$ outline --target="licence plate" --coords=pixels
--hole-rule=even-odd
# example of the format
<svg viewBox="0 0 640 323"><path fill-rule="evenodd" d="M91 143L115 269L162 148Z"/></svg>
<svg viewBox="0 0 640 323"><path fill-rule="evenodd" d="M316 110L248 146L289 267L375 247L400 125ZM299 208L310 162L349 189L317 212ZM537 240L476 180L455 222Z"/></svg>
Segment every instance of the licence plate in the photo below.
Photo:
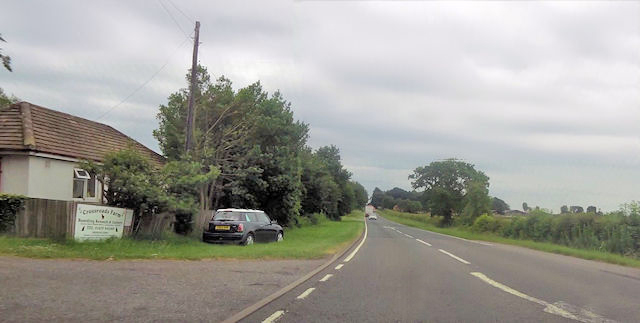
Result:
<svg viewBox="0 0 640 323"><path fill-rule="evenodd" d="M230 230L230 226L226 225L226 226L224 225L220 225L222 226L215 226L215 230L226 230L226 231Z"/></svg>

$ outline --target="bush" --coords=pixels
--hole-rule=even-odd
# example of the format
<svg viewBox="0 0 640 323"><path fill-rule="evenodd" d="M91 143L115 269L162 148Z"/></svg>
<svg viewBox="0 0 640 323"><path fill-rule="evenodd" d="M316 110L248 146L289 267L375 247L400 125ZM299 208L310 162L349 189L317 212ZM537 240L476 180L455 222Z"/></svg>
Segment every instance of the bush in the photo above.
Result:
<svg viewBox="0 0 640 323"><path fill-rule="evenodd" d="M4 194L0 193L0 232L3 232L14 225L16 215L20 210L23 206L26 199L25 196L9 194Z"/></svg>
<svg viewBox="0 0 640 323"><path fill-rule="evenodd" d="M472 230L478 232L496 232L497 230L497 221L494 217L487 214L482 214L481 216L477 217L472 226Z"/></svg>

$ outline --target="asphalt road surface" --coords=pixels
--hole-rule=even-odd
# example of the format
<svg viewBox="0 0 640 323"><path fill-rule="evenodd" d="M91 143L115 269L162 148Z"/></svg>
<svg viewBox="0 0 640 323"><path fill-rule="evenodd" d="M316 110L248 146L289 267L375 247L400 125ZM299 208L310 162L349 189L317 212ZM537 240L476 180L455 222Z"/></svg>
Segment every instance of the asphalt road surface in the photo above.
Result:
<svg viewBox="0 0 640 323"><path fill-rule="evenodd" d="M338 261L309 280L246 318L243 322L492 322L640 322L640 270L504 245L464 240L397 224L379 217L377 221L369 219L366 239L355 254L351 251Z"/></svg>

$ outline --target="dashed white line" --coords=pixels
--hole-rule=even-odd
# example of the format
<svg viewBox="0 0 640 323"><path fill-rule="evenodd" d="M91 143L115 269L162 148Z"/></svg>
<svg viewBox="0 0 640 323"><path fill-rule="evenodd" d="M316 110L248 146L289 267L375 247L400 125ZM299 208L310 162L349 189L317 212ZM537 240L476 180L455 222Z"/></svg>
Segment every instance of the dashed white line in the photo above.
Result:
<svg viewBox="0 0 640 323"><path fill-rule="evenodd" d="M341 269L344 265L345 264L340 264L336 266L335 269L336 270L337 270Z"/></svg>
<svg viewBox="0 0 640 323"><path fill-rule="evenodd" d="M557 302L552 304L534 297L525 294L510 287L495 281L489 278L485 275L479 272L471 272L472 275L480 279L486 283L503 291L524 299L536 303L540 305L545 306L544 311L545 312L582 322L615 322L585 309L579 308L563 302Z"/></svg>
<svg viewBox="0 0 640 323"><path fill-rule="evenodd" d="M266 318L266 319L261 322L263 323L270 323L274 322L279 318L285 313L283 310L280 310L275 312L270 316Z"/></svg>
<svg viewBox="0 0 640 323"><path fill-rule="evenodd" d="M441 252L448 255L453 258L461 262L466 264L470 264L471 263L461 258L446 251L441 249L437 249Z"/></svg>
<svg viewBox="0 0 640 323"><path fill-rule="evenodd" d="M485 242L478 241L466 239L450 235L442 234L437 232L429 231L427 232L443 236L460 240L472 243L488 246L493 246L493 244Z"/></svg>
<svg viewBox="0 0 640 323"><path fill-rule="evenodd" d="M432 246L431 244L420 239L416 239L416 241L417 241L424 244L428 246Z"/></svg>
<svg viewBox="0 0 640 323"><path fill-rule="evenodd" d="M411 238L413 239L414 237L408 234L404 234L406 237Z"/></svg>
<svg viewBox="0 0 640 323"><path fill-rule="evenodd" d="M308 289L298 296L296 299L303 299L305 298L315 290L315 288L308 288Z"/></svg>
<svg viewBox="0 0 640 323"><path fill-rule="evenodd" d="M328 274L326 275L321 279L318 281L323 282L324 282L331 278L334 275L332 274Z"/></svg>
<svg viewBox="0 0 640 323"><path fill-rule="evenodd" d="M367 237L368 231L366 219L365 220L365 232L364 237L360 243L353 252L346 257L343 261L346 262L350 261L355 255L359 250L364 243Z"/></svg>

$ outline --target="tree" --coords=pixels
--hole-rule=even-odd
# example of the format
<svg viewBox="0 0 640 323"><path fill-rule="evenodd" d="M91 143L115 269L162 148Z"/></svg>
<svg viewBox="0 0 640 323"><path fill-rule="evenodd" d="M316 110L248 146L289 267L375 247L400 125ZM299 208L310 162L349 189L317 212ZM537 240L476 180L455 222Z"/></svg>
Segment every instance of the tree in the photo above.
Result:
<svg viewBox="0 0 640 323"><path fill-rule="evenodd" d="M479 182L471 182L469 186L467 194L465 196L465 205L462 213L464 217L470 220L469 224L473 223L474 220L480 215L489 213L491 206L492 201L488 194L488 189L483 183Z"/></svg>
<svg viewBox="0 0 640 323"><path fill-rule="evenodd" d="M127 149L106 154L101 165L86 161L81 163L81 167L94 175L103 185L103 196L110 206L133 209L134 213L133 223L134 235L138 231L142 218L146 216L152 216L166 209L168 204L167 196L163 191L161 181L149 160L132 147Z"/></svg>
<svg viewBox="0 0 640 323"><path fill-rule="evenodd" d="M19 97L18 99L15 95L7 96L4 92L2 88L0 88L0 108L11 104L16 103L19 101Z"/></svg>
<svg viewBox="0 0 640 323"><path fill-rule="evenodd" d="M524 212L527 212L531 210L531 208L529 208L527 203L525 202L522 203L522 208Z"/></svg>
<svg viewBox="0 0 640 323"><path fill-rule="evenodd" d="M160 126L154 133L164 154L170 160L181 160L187 158L204 166L201 172L206 173L213 167L220 170L219 176L201 187L200 208L205 209L216 209L220 206L258 208L265 210L271 217L284 224L301 212L302 190L300 156L305 146L308 135L308 126L294 119L290 104L278 91L270 95L263 90L259 81L237 91L233 90L231 82L223 76L213 83L206 69L199 65L197 75L197 83L194 89L195 105L195 117L193 133L194 145L189 157L184 150L185 127L188 93L186 88L170 95L167 105L161 105L158 117Z"/></svg>
<svg viewBox="0 0 640 323"><path fill-rule="evenodd" d="M496 213L501 214L505 214L505 211L510 210L509 206L506 202L499 198L495 197L493 197L491 201L492 207L491 207Z"/></svg>
<svg viewBox="0 0 640 323"><path fill-rule="evenodd" d="M396 200L391 197L392 196L384 195L381 202L381 207L385 209L393 209L393 208L396 204Z"/></svg>
<svg viewBox="0 0 640 323"><path fill-rule="evenodd" d="M4 67L6 69L11 72L12 72L11 63L11 57L7 55L3 55L2 52L2 48L0 48L0 60L1 60ZM5 42L7 41L2 37L2 36L0 33L0 41Z"/></svg>
<svg viewBox="0 0 640 323"><path fill-rule="evenodd" d="M464 198L473 182L482 187L488 188L489 182L489 178L482 172L476 170L472 164L454 159L448 159L446 160L433 162L426 166L416 168L409 178L414 189L424 188L425 192L429 192L429 205L432 215L439 215L445 217L445 223L449 224L454 213L460 213L465 205Z"/></svg>
<svg viewBox="0 0 640 323"><path fill-rule="evenodd" d="M583 207L579 206L570 206L570 212L573 213L583 213L584 211Z"/></svg>
<svg viewBox="0 0 640 323"><path fill-rule="evenodd" d="M566 214L569 213L569 209L567 205L563 205L560 210L561 215L562 214Z"/></svg>
<svg viewBox="0 0 640 323"><path fill-rule="evenodd" d="M176 222L174 228L177 233L190 233L192 226L192 221L199 209L199 205L198 201L202 199L202 187L208 183L216 179L220 172L216 167L208 167L208 172L203 172L204 167L200 163L187 160L182 161L172 161L166 164L161 172L161 179L163 187L166 189L168 209L175 214Z"/></svg>
<svg viewBox="0 0 640 323"><path fill-rule="evenodd" d="M359 183L355 181L351 181L350 184L352 187L354 194L354 203L352 207L352 209L363 209L366 204L367 204L368 200L368 194L364 186Z"/></svg>
<svg viewBox="0 0 640 323"><path fill-rule="evenodd" d="M591 213L593 214L597 213L597 208L594 206L588 206L586 211L587 213Z"/></svg>
<svg viewBox="0 0 640 323"><path fill-rule="evenodd" d="M382 206L382 200L385 195L385 193L377 187L376 187L372 193L371 202L370 202L374 207L379 208Z"/></svg>

